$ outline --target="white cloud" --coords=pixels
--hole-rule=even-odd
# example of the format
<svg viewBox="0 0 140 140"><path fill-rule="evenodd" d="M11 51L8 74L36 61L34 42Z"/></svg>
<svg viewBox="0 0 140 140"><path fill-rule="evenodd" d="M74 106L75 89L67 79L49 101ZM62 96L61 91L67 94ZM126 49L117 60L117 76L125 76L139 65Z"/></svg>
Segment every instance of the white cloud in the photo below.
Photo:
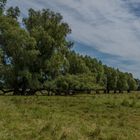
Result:
<svg viewBox="0 0 140 140"><path fill-rule="evenodd" d="M137 6L140 1L138 0L23 0L10 0L8 5L19 5L22 7L22 11L24 11L28 8L32 7L37 9L46 8L46 7L61 13L64 17L64 20L71 26L72 30L71 38L79 42L92 46L102 52L110 54L119 56L121 59L126 60L136 61L140 62L140 19L131 11L130 13L129 5L135 4ZM132 67L126 65L122 66L122 69L134 72L139 77L138 71L140 71L140 65L136 62Z"/></svg>

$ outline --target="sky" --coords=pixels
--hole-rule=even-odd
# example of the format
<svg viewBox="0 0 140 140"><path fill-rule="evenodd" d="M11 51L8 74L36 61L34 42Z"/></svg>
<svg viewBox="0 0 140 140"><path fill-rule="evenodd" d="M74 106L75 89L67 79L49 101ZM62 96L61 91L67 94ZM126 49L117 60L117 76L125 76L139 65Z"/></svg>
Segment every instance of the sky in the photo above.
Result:
<svg viewBox="0 0 140 140"><path fill-rule="evenodd" d="M91 57L95 57L99 59L104 63L115 68L119 68L120 70L129 72L133 73L136 78L140 78L140 0L9 0L7 6L19 6L21 10L21 17L27 16L27 9L32 8L39 10L43 8L48 8L56 12L60 12L64 18L63 20L68 23L73 32L69 36L70 39L75 42L74 49L79 53L85 55L90 55Z"/></svg>

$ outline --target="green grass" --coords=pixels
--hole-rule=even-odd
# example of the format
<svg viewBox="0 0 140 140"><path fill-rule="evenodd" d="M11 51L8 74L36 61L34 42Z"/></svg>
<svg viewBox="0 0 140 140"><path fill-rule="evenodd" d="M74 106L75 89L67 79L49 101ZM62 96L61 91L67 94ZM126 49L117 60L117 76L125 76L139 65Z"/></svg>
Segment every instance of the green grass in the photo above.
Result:
<svg viewBox="0 0 140 140"><path fill-rule="evenodd" d="M7 96L0 96L0 140L139 140L140 138L140 94L126 94L106 95L100 94L102 95L84 95L68 97L60 96L55 97L55 96L50 97L44 96L23 97Z"/></svg>

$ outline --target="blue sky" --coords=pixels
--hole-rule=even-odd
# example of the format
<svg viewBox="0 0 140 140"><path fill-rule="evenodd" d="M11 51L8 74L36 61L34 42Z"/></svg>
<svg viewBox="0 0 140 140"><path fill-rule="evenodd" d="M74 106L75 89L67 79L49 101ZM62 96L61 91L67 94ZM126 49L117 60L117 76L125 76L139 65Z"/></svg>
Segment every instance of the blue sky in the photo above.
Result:
<svg viewBox="0 0 140 140"><path fill-rule="evenodd" d="M72 34L69 36L75 43L74 49L78 52L82 54L86 54L91 56L96 57L106 64L120 69L124 71L133 72L134 76L140 78L140 0L9 0L7 6L19 6L22 12L22 16L27 16L27 9L31 8L40 9L45 8L49 8L54 11L59 12L63 15L64 21L68 22L72 30Z"/></svg>

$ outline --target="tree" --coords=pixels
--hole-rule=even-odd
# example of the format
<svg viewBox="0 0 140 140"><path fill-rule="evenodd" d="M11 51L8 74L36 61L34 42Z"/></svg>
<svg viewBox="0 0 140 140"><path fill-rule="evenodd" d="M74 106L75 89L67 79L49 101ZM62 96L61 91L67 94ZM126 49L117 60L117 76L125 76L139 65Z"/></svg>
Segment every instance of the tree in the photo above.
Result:
<svg viewBox="0 0 140 140"><path fill-rule="evenodd" d="M73 51L72 51L68 53L67 58L69 62L69 73L72 74L77 74L88 73L89 71L89 69L86 65L86 64L82 58L82 57L77 54Z"/></svg>
<svg viewBox="0 0 140 140"><path fill-rule="evenodd" d="M128 88L128 92L129 94L132 90L136 90L137 88L137 84L135 79L134 79L132 74L130 73L126 73L127 77Z"/></svg>
<svg viewBox="0 0 140 140"><path fill-rule="evenodd" d="M67 61L66 54L69 50L70 44L66 39L66 35L71 31L66 23L62 22L62 17L61 15L48 10L36 11L30 9L28 18L24 19L25 26L28 29L22 29L18 23L17 18L19 11L17 7L12 9L12 7L7 10L7 14L0 17L0 33L1 31L0 38L0 44L4 57L2 54L0 60L4 59L2 71L2 80L7 88L14 89L14 94L26 94L27 88L32 93L43 88L43 83L49 80L54 80L57 76L65 74L68 70L69 66L69 62Z"/></svg>
<svg viewBox="0 0 140 140"><path fill-rule="evenodd" d="M117 88L118 74L116 70L112 68L105 66L104 65L106 80L106 89L109 94L110 90L114 90L114 93L116 93Z"/></svg>
<svg viewBox="0 0 140 140"><path fill-rule="evenodd" d="M92 58L88 56L84 56L86 57L83 57L83 59L87 67L89 68L90 72L94 73L94 74L96 78L96 83L102 85L100 86L104 86L104 80L103 82L104 78L104 68L101 61L99 61L95 58Z"/></svg>
<svg viewBox="0 0 140 140"><path fill-rule="evenodd" d="M74 75L68 74L64 76L59 76L55 81L57 91L59 91L59 94L64 92L66 94L73 92L86 92L90 93L93 90L101 89L102 88L101 86L96 84L96 80L93 74L80 74Z"/></svg>
<svg viewBox="0 0 140 140"><path fill-rule="evenodd" d="M110 67L104 66L101 61L99 61L95 58L87 56L83 56L71 50L72 42L67 40L67 35L71 33L71 29L69 28L68 24L63 21L63 17L58 13L54 13L54 12L47 9L44 9L40 11L36 11L30 8L28 17L23 19L24 28L22 28L18 22L18 18L20 14L20 11L18 7L10 7L6 12L5 8L6 0L1 0L0 3L0 69L0 87L3 92L14 91L14 95L34 95L36 91L48 90L48 96L50 93L61 94L61 92L68 94L78 92L87 92L89 93L93 90L97 90L95 91L106 89L108 92L113 89L115 93L118 89L121 93L121 91L126 90L130 91L136 89L136 81L131 74L121 72Z"/></svg>
<svg viewBox="0 0 140 140"><path fill-rule="evenodd" d="M62 16L58 13L55 13L47 9L43 9L42 11L36 11L32 9L30 9L29 12L29 17L28 17L24 19L23 20L24 23L26 28L30 34L31 37L35 38L35 39L37 43L36 50L40 51L39 52L38 59L38 69L39 69L43 72L46 77L50 77L53 79L55 79L60 73L64 73L67 71L68 67L68 62L66 58L66 54L69 48L71 43L66 39L67 34L71 33L71 29L69 28L68 24L63 22L62 20Z"/></svg>
<svg viewBox="0 0 140 140"><path fill-rule="evenodd" d="M140 80L139 79L135 79L137 87L137 90L140 91Z"/></svg>
<svg viewBox="0 0 140 140"><path fill-rule="evenodd" d="M31 78L36 76L35 75L32 71L32 67L31 66L34 61L36 61L36 56L38 53L35 49L36 42L25 30L20 28L20 27L16 21L12 19L10 19L6 16L2 17L1 18L0 27L1 35L1 39L2 41L0 42L2 51L3 51L5 60L3 63L3 70L2 76L3 74L3 80L7 88L13 88L14 90L14 94L18 94L19 92L20 87L22 91L20 92L25 92L27 86L31 85L36 80ZM29 80L32 79L33 81Z"/></svg>
<svg viewBox="0 0 140 140"><path fill-rule="evenodd" d="M53 79L54 79L58 76L64 74L68 71L69 67L69 63L67 59L64 59L63 55L61 53L57 52L56 54L56 51L46 63L47 69L47 74Z"/></svg>
<svg viewBox="0 0 140 140"><path fill-rule="evenodd" d="M10 7L6 12L7 16L17 20L17 19L20 15L20 11L18 7L13 8L15 7Z"/></svg>
<svg viewBox="0 0 140 140"><path fill-rule="evenodd" d="M129 87L128 88L127 78L126 74L121 72L119 72L119 74L117 84L117 88L119 91L119 93L123 93L124 89L125 90L127 91Z"/></svg>
<svg viewBox="0 0 140 140"><path fill-rule="evenodd" d="M0 15L2 15L3 11L4 11L7 0L0 0Z"/></svg>

